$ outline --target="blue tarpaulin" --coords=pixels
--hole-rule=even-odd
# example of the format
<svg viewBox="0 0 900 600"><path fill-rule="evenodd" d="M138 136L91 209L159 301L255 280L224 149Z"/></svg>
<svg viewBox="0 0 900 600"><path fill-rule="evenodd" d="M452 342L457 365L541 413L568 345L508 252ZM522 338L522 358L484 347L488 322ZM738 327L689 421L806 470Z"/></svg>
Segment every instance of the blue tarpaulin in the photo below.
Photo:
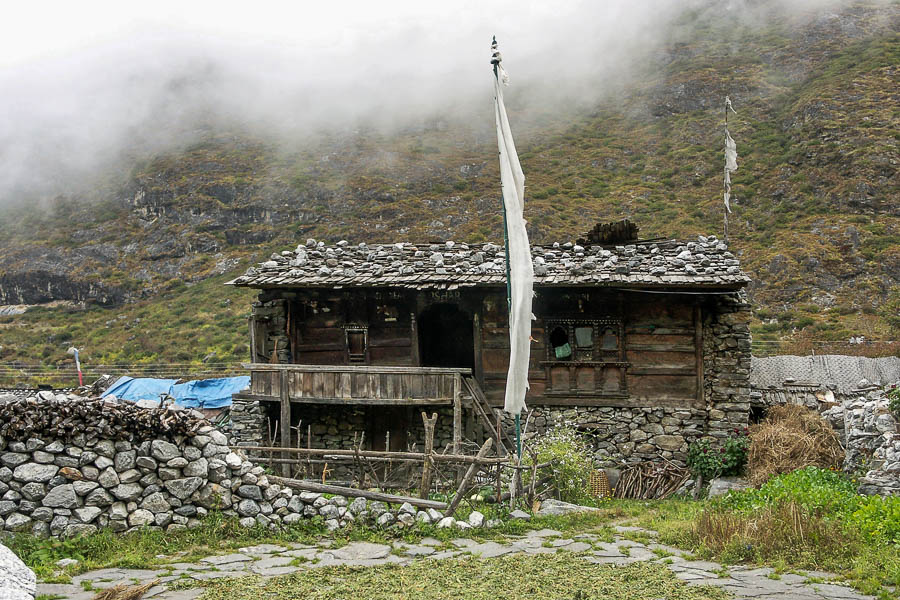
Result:
<svg viewBox="0 0 900 600"><path fill-rule="evenodd" d="M112 396L129 401L148 400L159 400L161 394L168 394L174 398L176 404L185 407L210 409L231 406L233 394L247 388L251 382L249 376L244 376L190 381L179 384L173 379L134 378L126 377L119 378L102 396Z"/></svg>

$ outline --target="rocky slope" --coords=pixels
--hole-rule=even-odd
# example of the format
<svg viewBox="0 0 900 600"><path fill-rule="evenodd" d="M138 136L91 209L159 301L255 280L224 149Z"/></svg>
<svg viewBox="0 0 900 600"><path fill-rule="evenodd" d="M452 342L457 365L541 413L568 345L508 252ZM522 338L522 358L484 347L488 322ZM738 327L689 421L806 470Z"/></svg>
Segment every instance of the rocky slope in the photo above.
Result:
<svg viewBox="0 0 900 600"><path fill-rule="evenodd" d="M571 240L597 221L628 217L640 224L644 237L721 233L721 99L729 93L738 111L729 127L738 144L741 168L734 176L735 210L730 221L730 243L754 281L751 292L756 308L755 339L797 335L815 339L845 339L851 335L895 340L900 294L900 189L898 173L900 4L865 3L791 22L770 21L734 31L728 24L701 20L673 39L633 86L589 109L556 107L549 114L511 104L523 167L529 180L527 210L533 242ZM243 129L209 131L202 143L135 162L130 173L111 176L93 194L58 196L41 212L20 205L0 212L0 304L38 304L60 299L85 304L83 311L64 306L0 318L0 360L58 360L58 346L89 337L93 361L172 359L196 360L214 351L223 361L244 358L245 336L240 320L250 296L221 287L224 276L308 237L376 241L452 239L475 242L500 239L499 182L489 121L467 124L440 118L390 134L370 129L318 136L289 147ZM189 351L168 342L191 331L206 332Z"/></svg>

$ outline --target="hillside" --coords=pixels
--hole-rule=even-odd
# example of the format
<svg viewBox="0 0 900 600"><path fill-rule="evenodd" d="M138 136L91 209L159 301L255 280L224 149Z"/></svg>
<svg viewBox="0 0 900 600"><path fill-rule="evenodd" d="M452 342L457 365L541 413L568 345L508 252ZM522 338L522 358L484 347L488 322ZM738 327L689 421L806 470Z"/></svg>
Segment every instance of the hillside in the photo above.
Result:
<svg viewBox="0 0 900 600"><path fill-rule="evenodd" d="M860 4L797 23L775 21L734 30L727 24L684 16L687 28L627 87L594 106L522 107L512 87L507 98L528 185L526 210L533 242L573 239L597 221L628 217L640 224L642 237L691 237L704 233L722 234L721 177L722 99L729 93L737 110L729 125L738 146L740 168L732 180L736 201L729 229L730 245L754 280L750 294L755 307L754 340L843 340L860 334L872 339L897 339L900 308L900 87L900 4ZM240 127L207 131L204 141L176 151L134 160L130 171L98 175L99 183L91 194L58 196L42 211L21 203L0 210L0 305L56 303L16 315L0 316L0 363L62 363L68 343L84 346L84 360L95 362L196 362L213 353L218 362L236 362L247 357L245 320L253 294L220 285L250 264L307 238L375 241L451 239L474 242L500 239L499 182L490 113L474 125L440 117L395 133L372 129L319 135L287 146Z"/></svg>

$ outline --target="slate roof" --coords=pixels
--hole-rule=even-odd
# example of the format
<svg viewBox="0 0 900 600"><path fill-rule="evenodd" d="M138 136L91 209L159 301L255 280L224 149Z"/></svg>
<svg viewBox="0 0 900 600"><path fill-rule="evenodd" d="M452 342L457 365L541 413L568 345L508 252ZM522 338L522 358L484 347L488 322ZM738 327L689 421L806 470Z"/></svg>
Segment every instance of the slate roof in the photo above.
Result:
<svg viewBox="0 0 900 600"><path fill-rule="evenodd" d="M257 288L286 287L391 287L452 289L471 286L505 286L504 247L493 244L438 243L352 244L343 240L331 246L311 239L294 250L271 255L270 259L251 269L228 284ZM537 286L681 287L710 286L728 289L739 289L751 281L740 269L739 261L716 236L699 236L697 241L652 241L611 246L582 246L571 243L531 246Z"/></svg>

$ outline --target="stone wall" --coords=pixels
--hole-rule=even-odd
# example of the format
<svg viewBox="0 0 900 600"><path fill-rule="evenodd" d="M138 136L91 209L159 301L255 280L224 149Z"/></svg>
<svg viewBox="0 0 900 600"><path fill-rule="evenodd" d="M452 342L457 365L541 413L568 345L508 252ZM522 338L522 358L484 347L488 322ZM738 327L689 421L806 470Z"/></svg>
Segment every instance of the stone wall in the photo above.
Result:
<svg viewBox="0 0 900 600"><path fill-rule="evenodd" d="M881 387L872 387L868 391L827 410L821 414L839 433L846 452L844 470L850 473L864 471L865 475L861 477L859 491L865 494L900 495L900 433L897 420L890 410L888 401Z"/></svg>
<svg viewBox="0 0 900 600"><path fill-rule="evenodd" d="M270 481L264 469L230 448L227 436L199 418L195 435L180 435L137 441L88 438L82 433L67 439L44 439L37 434L24 440L0 440L0 532L29 532L37 536L65 537L89 533L108 527L119 533L147 527L169 531L197 526L210 509L238 517L242 525L276 528L319 515L329 528L337 528L361 519L382 525L411 525L417 520L431 522L442 517L434 511L417 511L407 504L392 512L383 503L334 497L328 499L317 493L295 491ZM148 411L144 423L162 411L129 407L129 411ZM103 419L102 402L95 401L97 422ZM119 431L120 438L129 438L129 431ZM84 402L82 398L72 397L70 402Z"/></svg>
<svg viewBox="0 0 900 600"><path fill-rule="evenodd" d="M749 304L745 301L743 292L738 295L725 295L717 297L715 310L705 309L703 313L703 347L704 397L706 402L707 418L704 433L721 439L727 437L736 429L742 429L749 425L750 399L751 344L749 324L751 314Z"/></svg>
<svg viewBox="0 0 900 600"><path fill-rule="evenodd" d="M681 464L686 462L688 444L702 437L705 433L706 411L698 409L591 407L539 407L534 407L529 426L529 435L543 433L557 425L571 425L584 433L594 447L594 456L600 466L611 467L663 458Z"/></svg>

